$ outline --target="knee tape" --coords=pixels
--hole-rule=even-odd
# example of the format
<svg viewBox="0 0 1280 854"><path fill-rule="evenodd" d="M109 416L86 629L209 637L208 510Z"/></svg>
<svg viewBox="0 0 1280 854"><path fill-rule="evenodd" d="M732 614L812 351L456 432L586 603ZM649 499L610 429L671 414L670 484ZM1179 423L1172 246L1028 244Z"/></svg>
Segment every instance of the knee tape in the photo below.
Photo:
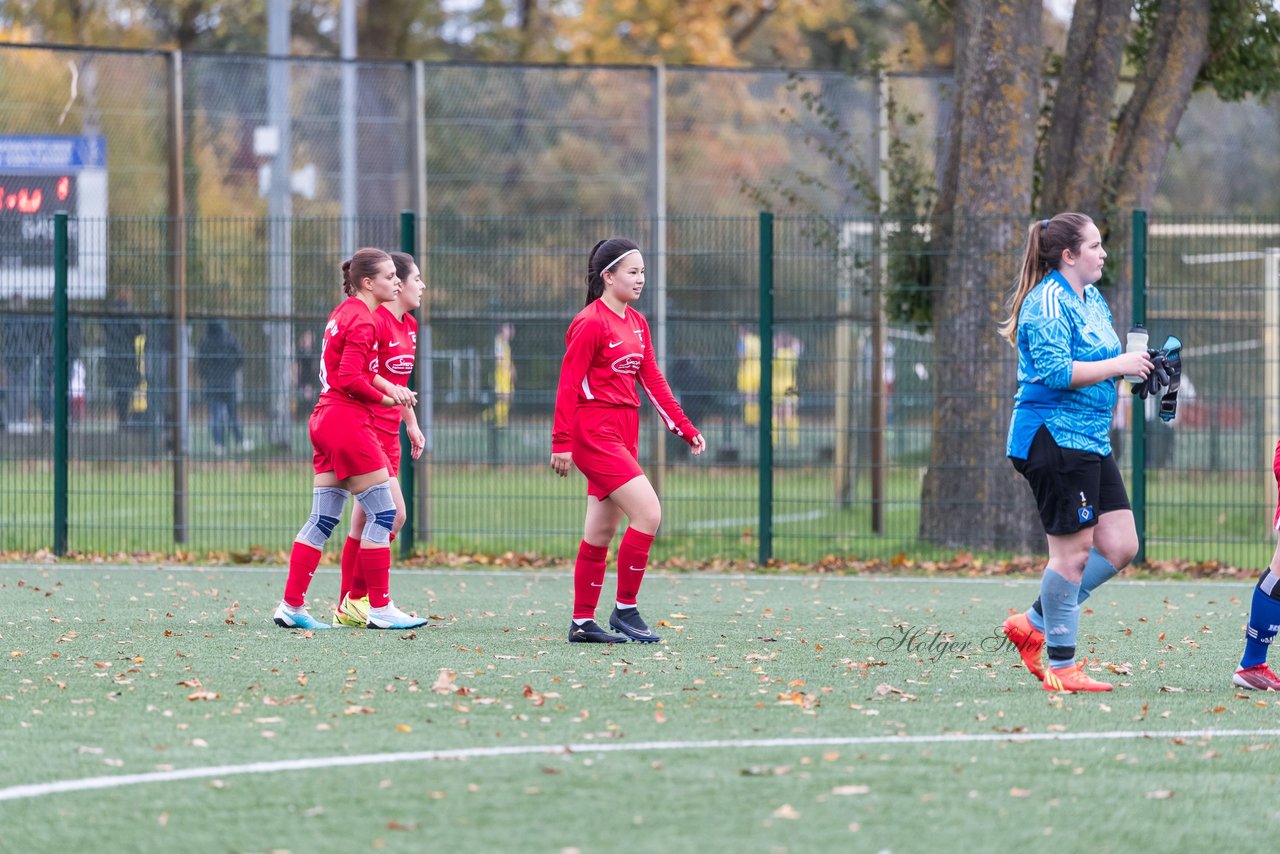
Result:
<svg viewBox="0 0 1280 854"><path fill-rule="evenodd" d="M362 532L362 540L381 545L389 545L396 514L396 509L390 483L384 482L368 489L356 496L356 500L364 510L366 515L366 522Z"/></svg>
<svg viewBox="0 0 1280 854"><path fill-rule="evenodd" d="M1280 602L1280 576L1267 569L1262 573L1257 586L1264 594Z"/></svg>
<svg viewBox="0 0 1280 854"><path fill-rule="evenodd" d="M313 504L311 513L296 539L304 541L318 549L322 549L340 520L349 493L345 490L335 487L318 487L313 490Z"/></svg>

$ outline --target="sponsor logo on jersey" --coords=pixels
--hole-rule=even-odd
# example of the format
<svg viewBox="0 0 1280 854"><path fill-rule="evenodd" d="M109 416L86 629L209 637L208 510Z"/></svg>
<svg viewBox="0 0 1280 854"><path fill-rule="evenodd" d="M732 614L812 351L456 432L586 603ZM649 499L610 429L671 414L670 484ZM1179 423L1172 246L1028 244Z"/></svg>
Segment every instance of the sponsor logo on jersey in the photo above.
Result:
<svg viewBox="0 0 1280 854"><path fill-rule="evenodd" d="M390 357L385 363L388 371L393 374L402 375L409 375L413 370L415 362L415 357L411 354L403 354Z"/></svg>
<svg viewBox="0 0 1280 854"><path fill-rule="evenodd" d="M633 375L637 373L642 363L642 357L638 354L626 354L613 362L611 367L616 373Z"/></svg>

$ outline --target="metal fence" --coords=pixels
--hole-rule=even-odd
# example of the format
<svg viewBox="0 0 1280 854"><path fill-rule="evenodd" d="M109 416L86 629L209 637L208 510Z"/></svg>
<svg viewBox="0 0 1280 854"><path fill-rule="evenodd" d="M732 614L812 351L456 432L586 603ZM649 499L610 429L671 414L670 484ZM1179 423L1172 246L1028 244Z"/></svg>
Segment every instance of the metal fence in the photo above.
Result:
<svg viewBox="0 0 1280 854"><path fill-rule="evenodd" d="M947 442L947 425L933 425L937 349L927 327L893 322L877 309L896 276L931 257L929 240L893 241L880 221L778 217L764 243L760 218L440 217L415 221L428 293L420 353L423 423L430 426L427 458L414 468L415 532L404 546L466 552L570 555L580 535L583 484L554 478L547 467L551 411L567 321L581 307L586 250L603 234L624 234L665 251L647 253L648 285L641 304L677 395L709 440L709 452L696 461L645 412L642 460L665 498L659 557L821 560L825 555L930 557L944 552L918 539L921 481L934 442ZM262 219L73 221L72 269L90 259L107 272L102 294L70 298L67 325L67 483L57 492L51 276L8 299L0 326L4 371L0 465L0 551L55 548L55 502L65 500L66 548L84 553L284 550L309 508L310 454L305 421L316 396L316 340L338 294L341 234L352 226L364 242L394 249L402 239L397 217L368 217L355 221L295 218L287 252L271 244L272 222ZM1271 453L1280 425L1280 226L1259 221L1161 218L1131 261L1146 272L1146 288L1107 290L1122 331L1133 299L1157 342L1174 333L1185 343L1186 382L1173 428L1146 412L1141 468L1122 404L1115 443L1144 525L1147 557L1202 559L1261 566L1270 555ZM223 322L240 344L244 364L229 376L210 376L205 339ZM495 348L507 330L515 367L511 400L497 397ZM210 419L213 395L230 390L235 419ZM272 277L284 262L287 284ZM1133 250L1113 244L1113 258Z"/></svg>

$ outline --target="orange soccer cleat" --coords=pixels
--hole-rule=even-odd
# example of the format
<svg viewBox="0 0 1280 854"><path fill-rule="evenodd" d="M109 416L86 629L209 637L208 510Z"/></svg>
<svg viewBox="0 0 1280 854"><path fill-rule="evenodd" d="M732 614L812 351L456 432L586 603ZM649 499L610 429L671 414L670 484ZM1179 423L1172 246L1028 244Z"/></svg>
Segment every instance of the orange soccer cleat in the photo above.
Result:
<svg viewBox="0 0 1280 854"><path fill-rule="evenodd" d="M1036 679L1043 680L1045 676L1045 670L1041 662L1042 653L1046 637L1031 624L1025 613L1018 613L1008 618L1002 625L1002 631L1011 643L1018 651L1025 666Z"/></svg>
<svg viewBox="0 0 1280 854"><path fill-rule="evenodd" d="M1076 662L1069 667L1061 669L1048 669L1043 679L1043 690L1065 693L1082 692L1100 692L1111 691L1113 686L1109 683L1101 682L1094 680L1085 673L1080 663Z"/></svg>

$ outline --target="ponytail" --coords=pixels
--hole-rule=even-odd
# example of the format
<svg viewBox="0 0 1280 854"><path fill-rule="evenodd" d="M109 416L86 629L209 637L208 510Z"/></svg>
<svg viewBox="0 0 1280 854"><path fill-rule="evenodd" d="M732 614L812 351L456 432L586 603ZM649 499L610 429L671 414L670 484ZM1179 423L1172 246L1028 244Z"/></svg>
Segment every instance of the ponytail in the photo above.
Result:
<svg viewBox="0 0 1280 854"><path fill-rule="evenodd" d="M341 285L346 296L356 296L360 290L360 283L366 278L373 278L377 273L378 265L390 259L389 255L382 250L374 248L363 248L356 251L351 258L342 263L343 280Z"/></svg>
<svg viewBox="0 0 1280 854"><path fill-rule="evenodd" d="M1062 254L1066 249L1078 254L1083 241L1083 228L1093 221L1083 213L1059 213L1050 219L1037 220L1029 226L1019 275L1009 299L1009 317L997 327L1001 335L1013 346L1017 347L1017 325L1020 312L1026 297L1032 289L1061 263Z"/></svg>

